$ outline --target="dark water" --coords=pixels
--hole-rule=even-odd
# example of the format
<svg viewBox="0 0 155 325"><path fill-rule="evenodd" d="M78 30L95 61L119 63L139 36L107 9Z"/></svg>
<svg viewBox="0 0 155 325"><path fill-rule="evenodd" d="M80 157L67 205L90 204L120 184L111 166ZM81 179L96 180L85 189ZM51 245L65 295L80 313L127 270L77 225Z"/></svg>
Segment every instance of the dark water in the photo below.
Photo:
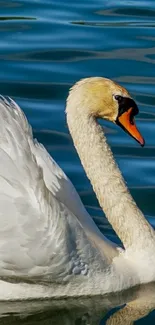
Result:
<svg viewBox="0 0 155 325"><path fill-rule="evenodd" d="M42 142L71 179L79 193L84 203L102 231L114 241L118 240L103 216L91 187L82 168L69 136L64 114L65 100L69 88L74 82L83 77L94 76L104 76L112 78L127 87L139 105L140 113L137 119L137 124L146 140L146 147L142 148L121 130L107 122L103 122L108 131L106 135L134 198L151 223L155 225L155 207L154 203L155 189L155 138L154 134L155 110L155 4L154 0L140 1L128 0L74 0L0 0L0 93L11 96L21 105L34 129L35 136ZM123 299L119 297L113 302L108 304L104 301L85 303L79 308L74 308L70 302L62 303L50 310L49 305L45 306L46 312L38 313L41 307L37 306L33 316L25 317L20 319L16 316L2 319L2 323L13 324L71 324L99 324L101 320L104 325L110 314L105 313L114 306L122 305L128 300L126 295ZM153 283L150 289L146 288L135 293L135 297L140 296L143 303L129 307L124 313L119 324L130 324L131 316L136 320L136 307L142 317L155 308L153 296ZM151 313L141 320L137 324L154 324L155 318L155 313ZM16 305L10 306L0 306L6 313L12 313L14 306L17 313L21 310L21 306ZM116 324L115 320L112 322L106 324ZM111 314L117 310L113 309Z"/></svg>

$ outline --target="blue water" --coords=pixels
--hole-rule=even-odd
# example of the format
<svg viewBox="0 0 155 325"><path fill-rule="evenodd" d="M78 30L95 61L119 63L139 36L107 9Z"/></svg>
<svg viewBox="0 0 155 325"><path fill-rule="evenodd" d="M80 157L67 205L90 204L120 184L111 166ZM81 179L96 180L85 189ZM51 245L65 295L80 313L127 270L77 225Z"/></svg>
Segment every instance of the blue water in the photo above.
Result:
<svg viewBox="0 0 155 325"><path fill-rule="evenodd" d="M146 141L146 145L143 149L119 128L107 122L102 123L106 126L108 140L133 196L153 226L155 222L155 207L154 203L155 191L155 94L155 0L140 1L128 0L74 0L0 0L0 93L10 96L18 102L25 112L33 128L35 136L41 141L70 178L75 186L89 212L105 235L117 242L118 239L105 219L90 185L82 168L69 135L64 115L65 101L70 86L76 81L83 77L96 76L105 76L113 79L127 88L138 103L141 112L137 118L137 124ZM87 313L88 309L91 315L89 321L93 320L93 324L105 323L110 314L103 317L103 313L99 313L91 308L83 308L81 313L77 314L76 322L73 316L76 312L68 304L68 309L62 309L60 318L65 325L70 318L70 324L87 324L87 317L83 318ZM33 324L37 323L48 324L59 323L58 319L59 311L44 313L38 321L37 316L22 319L10 318L6 319L6 323ZM141 320L137 324L154 324L155 318L155 313L151 313ZM112 309L111 313L117 311Z"/></svg>

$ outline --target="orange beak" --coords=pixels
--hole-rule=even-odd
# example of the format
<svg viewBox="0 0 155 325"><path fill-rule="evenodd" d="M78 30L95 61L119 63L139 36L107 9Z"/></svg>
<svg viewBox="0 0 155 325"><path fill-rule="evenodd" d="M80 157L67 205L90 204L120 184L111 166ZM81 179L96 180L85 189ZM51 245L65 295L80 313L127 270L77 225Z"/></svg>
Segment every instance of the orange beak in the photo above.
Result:
<svg viewBox="0 0 155 325"><path fill-rule="evenodd" d="M133 114L132 115L133 108L131 107L121 115L119 116L117 120L117 124L118 124L128 133L137 141L142 145L140 146L144 146L145 142L145 141L140 133L137 128L134 121Z"/></svg>

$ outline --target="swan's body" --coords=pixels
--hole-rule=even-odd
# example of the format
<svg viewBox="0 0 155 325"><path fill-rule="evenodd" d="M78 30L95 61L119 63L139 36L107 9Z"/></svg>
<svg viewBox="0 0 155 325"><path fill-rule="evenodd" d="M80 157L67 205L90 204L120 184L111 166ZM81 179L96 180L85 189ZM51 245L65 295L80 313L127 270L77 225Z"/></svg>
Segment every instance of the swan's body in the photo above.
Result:
<svg viewBox="0 0 155 325"><path fill-rule="evenodd" d="M64 173L48 154L43 146L33 139L32 132L22 111L12 100L0 99L0 119L1 123L0 134L0 270L0 300L87 295L94 295L123 290L137 284L155 280L155 236L154 232L133 200L128 191L103 134L103 130L96 121L95 116L102 116L113 121L116 117L116 103L113 104L110 96L115 90L125 96L129 96L126 90L106 79L100 78L90 78L76 84L68 97L67 108L67 122L77 150L87 174L92 183L100 204L113 227L124 244L125 250L117 247L103 236L85 209L75 189ZM106 87L105 104L101 94L101 87ZM102 106L107 104L102 115ZM114 106L110 114L110 105ZM99 108L99 112L95 112L95 107Z"/></svg>

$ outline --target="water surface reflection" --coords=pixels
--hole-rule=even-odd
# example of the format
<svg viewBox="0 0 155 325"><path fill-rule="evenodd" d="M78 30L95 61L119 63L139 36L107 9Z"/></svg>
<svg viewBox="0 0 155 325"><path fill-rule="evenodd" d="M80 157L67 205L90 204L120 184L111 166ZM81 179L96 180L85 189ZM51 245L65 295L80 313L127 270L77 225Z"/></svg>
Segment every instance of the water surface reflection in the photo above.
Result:
<svg viewBox="0 0 155 325"><path fill-rule="evenodd" d="M136 321L148 315L151 311L155 309L155 283L151 283L146 285L140 286L124 291L124 292L92 298L92 297L61 300L51 300L19 302L0 302L0 312L1 316L0 320L0 324L10 324L14 325L18 323L24 325L44 324L71 325L80 325L89 324L98 325L99 323L109 325L131 325ZM124 306L112 313L112 315L110 314L110 310L115 307L119 307L120 306Z"/></svg>

